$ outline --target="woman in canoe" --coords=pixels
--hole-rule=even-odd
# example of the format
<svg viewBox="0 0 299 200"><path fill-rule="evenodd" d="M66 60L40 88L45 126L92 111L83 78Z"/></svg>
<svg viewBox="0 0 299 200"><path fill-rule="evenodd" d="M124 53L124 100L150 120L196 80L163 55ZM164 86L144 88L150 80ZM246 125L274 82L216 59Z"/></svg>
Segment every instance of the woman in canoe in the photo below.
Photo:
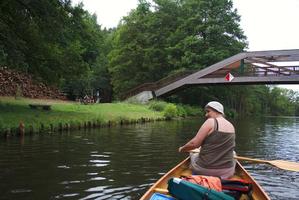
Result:
<svg viewBox="0 0 299 200"><path fill-rule="evenodd" d="M179 152L187 152L193 149L201 147L199 153L190 153L191 161L190 166L194 174L197 174L211 176L217 176L223 178L228 178L233 176L235 168L234 154L235 140L235 128L229 121L224 118L224 109L222 104L215 101L213 101L208 103L205 107L205 115L207 119L200 128L197 133L196 136L184 145L179 148Z"/></svg>

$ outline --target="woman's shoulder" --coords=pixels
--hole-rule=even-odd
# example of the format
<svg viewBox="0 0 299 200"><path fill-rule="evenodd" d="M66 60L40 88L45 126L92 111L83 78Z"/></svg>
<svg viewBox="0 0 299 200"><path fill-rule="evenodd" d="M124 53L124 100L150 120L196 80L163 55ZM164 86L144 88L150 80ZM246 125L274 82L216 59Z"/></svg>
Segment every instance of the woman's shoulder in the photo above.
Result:
<svg viewBox="0 0 299 200"><path fill-rule="evenodd" d="M235 132L235 130L234 126L231 122L224 118L220 119L218 121L220 129L222 129L222 131L229 132ZM220 120L220 124L219 122Z"/></svg>
<svg viewBox="0 0 299 200"><path fill-rule="evenodd" d="M214 118L210 118L206 119L206 120L203 125L203 126L211 128L214 128L216 119Z"/></svg>
<svg viewBox="0 0 299 200"><path fill-rule="evenodd" d="M214 125L212 124L214 124L216 119L214 118L209 118L207 119L206 119L205 123L208 124Z"/></svg>

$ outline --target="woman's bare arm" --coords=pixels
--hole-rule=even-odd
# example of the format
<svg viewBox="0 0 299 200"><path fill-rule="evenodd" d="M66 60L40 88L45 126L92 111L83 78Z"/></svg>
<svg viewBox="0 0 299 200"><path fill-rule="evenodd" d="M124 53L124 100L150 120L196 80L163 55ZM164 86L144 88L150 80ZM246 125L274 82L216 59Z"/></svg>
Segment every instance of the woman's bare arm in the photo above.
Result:
<svg viewBox="0 0 299 200"><path fill-rule="evenodd" d="M210 118L206 120L199 130L194 138L193 138L183 146L179 148L179 152L187 152L193 149L200 147L203 141L213 129L214 127L214 120L211 118Z"/></svg>

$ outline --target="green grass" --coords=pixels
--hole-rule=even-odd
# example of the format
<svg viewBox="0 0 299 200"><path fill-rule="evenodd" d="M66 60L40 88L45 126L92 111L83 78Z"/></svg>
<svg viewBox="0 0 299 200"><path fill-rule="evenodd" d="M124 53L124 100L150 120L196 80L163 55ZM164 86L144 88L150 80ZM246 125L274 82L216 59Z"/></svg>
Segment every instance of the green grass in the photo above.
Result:
<svg viewBox="0 0 299 200"><path fill-rule="evenodd" d="M66 124L66 123L75 125L82 124L89 121L94 122L96 121L102 124L108 123L109 120L114 123L118 123L122 120L137 120L142 118L146 118L154 120L163 118L163 113L151 110L148 105L143 105L124 103L115 103L84 105L74 102L57 101L49 100L20 99L16 99L9 97L0 97L0 132L9 128L17 128L22 121L27 129L30 125L35 129L39 129L42 123L46 127L50 127L50 124L57 128L59 124ZM45 111L41 109L32 109L27 105L31 103L51 104L51 111Z"/></svg>

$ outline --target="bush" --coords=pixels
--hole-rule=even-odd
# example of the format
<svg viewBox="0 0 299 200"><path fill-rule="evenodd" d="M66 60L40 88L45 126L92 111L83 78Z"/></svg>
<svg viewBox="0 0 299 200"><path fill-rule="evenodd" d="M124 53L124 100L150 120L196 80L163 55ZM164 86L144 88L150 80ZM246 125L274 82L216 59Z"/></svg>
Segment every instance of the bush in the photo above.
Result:
<svg viewBox="0 0 299 200"><path fill-rule="evenodd" d="M174 118L174 117L178 116L178 111L176 105L172 104L167 104L167 105L164 110L163 113L164 117L169 120L170 119Z"/></svg>
<svg viewBox="0 0 299 200"><path fill-rule="evenodd" d="M203 109L202 109L198 107L186 105L183 105L183 107L188 117L189 116L202 116L204 113Z"/></svg>
<svg viewBox="0 0 299 200"><path fill-rule="evenodd" d="M183 105L177 105L177 109L178 111L177 115L181 117L185 117L188 116L188 115Z"/></svg>
<svg viewBox="0 0 299 200"><path fill-rule="evenodd" d="M164 110L168 103L167 103L163 101L150 101L149 106L150 109L156 111L160 111L160 112Z"/></svg>
<svg viewBox="0 0 299 200"><path fill-rule="evenodd" d="M170 119L174 117L181 116L179 117L196 116L202 116L204 113L203 109L200 108L196 106L192 106L180 104L176 105L171 103L169 103L162 101L150 101L149 106L150 109L155 111L159 111L159 112L163 111L166 118Z"/></svg>

